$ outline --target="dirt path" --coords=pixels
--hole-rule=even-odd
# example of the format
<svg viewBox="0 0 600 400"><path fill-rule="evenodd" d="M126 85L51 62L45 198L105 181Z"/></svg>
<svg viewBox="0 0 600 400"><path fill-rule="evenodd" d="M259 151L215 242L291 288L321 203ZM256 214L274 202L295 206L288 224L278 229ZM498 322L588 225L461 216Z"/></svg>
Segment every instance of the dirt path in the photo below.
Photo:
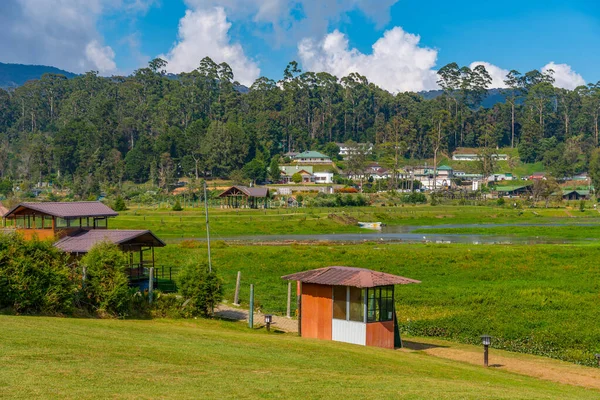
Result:
<svg viewBox="0 0 600 400"><path fill-rule="evenodd" d="M489 363L491 367L537 378L567 384L600 390L600 369L581 366L547 358L490 349ZM417 339L408 339L404 341L405 348L400 351L420 351L433 356L479 365L483 365L483 351L481 347L464 345L443 341L419 338Z"/></svg>
<svg viewBox="0 0 600 400"><path fill-rule="evenodd" d="M215 311L215 314L220 317L226 319L240 321L248 321L248 310L226 304L220 304ZM280 330L286 332L298 332L298 321L295 319L273 315L272 329ZM254 316L254 325L257 327L264 326L264 314L255 311Z"/></svg>

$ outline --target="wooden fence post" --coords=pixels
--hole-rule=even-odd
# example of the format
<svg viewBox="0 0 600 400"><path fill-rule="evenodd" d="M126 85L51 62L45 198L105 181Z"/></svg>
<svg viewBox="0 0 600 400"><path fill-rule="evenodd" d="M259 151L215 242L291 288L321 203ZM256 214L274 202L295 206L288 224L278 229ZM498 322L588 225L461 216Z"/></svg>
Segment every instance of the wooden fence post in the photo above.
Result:
<svg viewBox="0 0 600 400"><path fill-rule="evenodd" d="M291 318L291 299L292 283L290 280L288 283L287 306L287 312L286 314L287 318Z"/></svg>
<svg viewBox="0 0 600 400"><path fill-rule="evenodd" d="M234 300L234 305L239 306L239 294L241 278L241 271L238 271L237 276L235 293Z"/></svg>

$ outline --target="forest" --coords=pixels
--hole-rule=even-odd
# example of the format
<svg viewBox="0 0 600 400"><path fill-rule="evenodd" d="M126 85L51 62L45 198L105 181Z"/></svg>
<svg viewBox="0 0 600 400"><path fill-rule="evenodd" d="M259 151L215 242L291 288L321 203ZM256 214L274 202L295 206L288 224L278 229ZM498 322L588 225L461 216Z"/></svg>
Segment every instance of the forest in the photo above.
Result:
<svg viewBox="0 0 600 400"><path fill-rule="evenodd" d="M271 161L289 151L318 150L331 153L335 142L367 142L376 145L371 157L392 168L426 159L435 160L459 147L475 147L482 151L505 147L516 147L523 162L543 162L548 171L558 178L589 169L590 161L600 164L600 157L593 157L599 144L600 82L568 90L554 87L553 71L510 72L506 77L505 102L486 109L481 105L493 80L482 65L472 69L452 63L440 69L438 74L442 95L427 101L418 93L390 93L369 82L367 77L355 73L339 78L324 72L302 71L295 61L288 64L279 82L262 76L247 89L236 82L232 69L225 63L218 64L206 56L195 71L174 75L165 73L166 61L156 58L129 76L102 77L93 71L70 79L60 74L48 74L10 90L0 90L0 181L25 183L52 182L55 187L69 188L77 197L88 197L127 181L138 183L150 182L164 190L178 177L226 177L259 169L266 171Z"/></svg>

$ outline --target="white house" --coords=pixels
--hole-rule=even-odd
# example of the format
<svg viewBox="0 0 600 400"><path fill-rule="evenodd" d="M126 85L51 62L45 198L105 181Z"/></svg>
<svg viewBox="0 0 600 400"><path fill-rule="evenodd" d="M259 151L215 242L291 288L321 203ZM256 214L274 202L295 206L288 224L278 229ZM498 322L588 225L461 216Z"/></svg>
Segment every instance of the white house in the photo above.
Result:
<svg viewBox="0 0 600 400"><path fill-rule="evenodd" d="M457 161L466 161L468 162L477 161L480 159L480 155L478 154L476 149L471 149L459 148L454 152L452 156L452 160ZM493 154L493 158L499 161L505 161L509 159L507 154Z"/></svg>
<svg viewBox="0 0 600 400"><path fill-rule="evenodd" d="M339 155L345 158L353 154L358 152L359 150L363 150L367 154L371 154L373 149L373 145L369 143L335 143L340 148Z"/></svg>
<svg viewBox="0 0 600 400"><path fill-rule="evenodd" d="M314 183L321 184L319 183L325 184L329 184L333 183L333 176L334 176L333 172L315 172L314 174L313 172Z"/></svg>
<svg viewBox="0 0 600 400"><path fill-rule="evenodd" d="M314 151L306 151L301 153L300 153L293 157L293 162L303 164L332 164L331 158L321 153Z"/></svg>

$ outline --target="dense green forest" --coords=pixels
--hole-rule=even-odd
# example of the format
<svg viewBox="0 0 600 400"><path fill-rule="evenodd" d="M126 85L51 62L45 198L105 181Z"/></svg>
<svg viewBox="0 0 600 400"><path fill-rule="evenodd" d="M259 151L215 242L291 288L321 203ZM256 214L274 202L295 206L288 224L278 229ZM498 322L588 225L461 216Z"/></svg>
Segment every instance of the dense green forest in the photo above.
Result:
<svg viewBox="0 0 600 400"><path fill-rule="evenodd" d="M56 186L70 187L77 196L88 196L108 187L117 187L126 180L138 183L151 181L163 189L176 177L223 177L268 167L271 159L289 151L312 149L333 152L331 142L369 142L377 145L372 156L391 168L427 158L437 158L459 147L477 147L483 150L501 147L517 147L521 159L526 162L543 161L554 175L561 176L586 170L599 141L600 83L572 90L554 88L552 73L511 71L506 78L505 102L486 109L481 106L492 81L483 65L472 69L452 63L440 69L437 76L444 95L428 100L415 93L390 93L369 82L366 77L353 73L340 79L327 73L302 72L294 61L289 64L278 82L262 76L247 90L241 90L230 67L205 57L194 71L174 76L165 74L166 61L156 59L130 76L101 77L93 71L71 79L51 73L11 90L0 90L0 175L4 180L34 182L52 181Z"/></svg>

